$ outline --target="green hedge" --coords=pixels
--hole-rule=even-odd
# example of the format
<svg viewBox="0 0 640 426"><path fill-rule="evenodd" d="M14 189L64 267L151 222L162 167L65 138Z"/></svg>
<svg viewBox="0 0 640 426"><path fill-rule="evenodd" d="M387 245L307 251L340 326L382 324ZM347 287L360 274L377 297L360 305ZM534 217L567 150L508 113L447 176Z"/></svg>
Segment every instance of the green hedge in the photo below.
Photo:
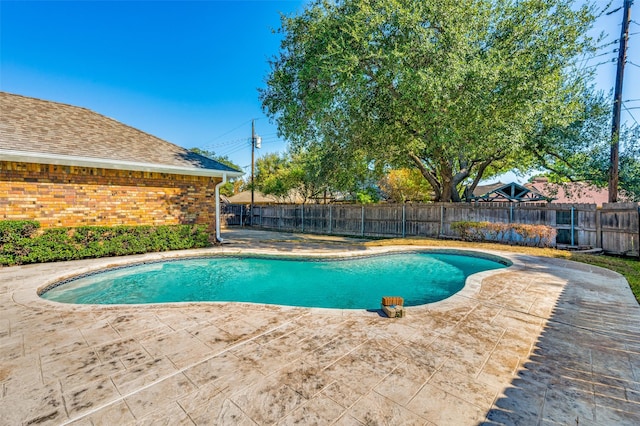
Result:
<svg viewBox="0 0 640 426"><path fill-rule="evenodd" d="M0 221L0 265L12 265L125 255L205 247L210 246L209 235L204 226L198 225L148 226L85 227L40 229L39 223L34 221Z"/></svg>

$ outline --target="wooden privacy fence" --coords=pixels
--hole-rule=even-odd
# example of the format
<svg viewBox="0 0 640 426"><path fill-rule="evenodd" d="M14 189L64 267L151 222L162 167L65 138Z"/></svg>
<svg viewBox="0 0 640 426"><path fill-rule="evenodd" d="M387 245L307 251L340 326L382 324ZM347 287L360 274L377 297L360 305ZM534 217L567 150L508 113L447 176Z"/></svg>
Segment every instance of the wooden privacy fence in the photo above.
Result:
<svg viewBox="0 0 640 426"><path fill-rule="evenodd" d="M444 238L457 236L451 227L452 223L462 221L547 225L557 229L556 247L601 248L607 253L634 256L640 256L638 248L640 243L640 203L623 203L605 204L600 209L593 204L455 203L432 203L428 204L384 205L319 205L315 204L254 206L253 213L244 205L225 205L223 221L227 225L250 225L254 227L287 231L354 236L397 237L423 237Z"/></svg>

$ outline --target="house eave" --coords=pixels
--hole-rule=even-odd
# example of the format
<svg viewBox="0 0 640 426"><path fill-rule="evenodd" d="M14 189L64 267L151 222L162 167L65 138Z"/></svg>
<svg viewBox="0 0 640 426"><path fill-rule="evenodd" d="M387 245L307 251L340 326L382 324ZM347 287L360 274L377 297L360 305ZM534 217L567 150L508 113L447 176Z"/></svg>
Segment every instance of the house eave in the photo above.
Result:
<svg viewBox="0 0 640 426"><path fill-rule="evenodd" d="M192 167L184 167L168 165L107 159L40 153L0 149L0 160L8 161L47 164L51 164L64 166L87 167L120 170L165 173L169 174L212 177L217 177L236 178L245 174L243 172L200 168Z"/></svg>

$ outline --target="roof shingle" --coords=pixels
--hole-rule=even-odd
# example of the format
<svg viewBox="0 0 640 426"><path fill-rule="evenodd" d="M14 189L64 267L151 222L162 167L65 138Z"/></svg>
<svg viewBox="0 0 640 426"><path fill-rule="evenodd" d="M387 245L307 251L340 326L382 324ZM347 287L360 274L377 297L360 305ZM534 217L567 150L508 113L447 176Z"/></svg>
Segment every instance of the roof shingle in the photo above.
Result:
<svg viewBox="0 0 640 426"><path fill-rule="evenodd" d="M239 171L213 160L97 113L85 108L8 93L0 91L0 151L7 151L102 160L129 163L150 164L175 168L227 172L240 175Z"/></svg>

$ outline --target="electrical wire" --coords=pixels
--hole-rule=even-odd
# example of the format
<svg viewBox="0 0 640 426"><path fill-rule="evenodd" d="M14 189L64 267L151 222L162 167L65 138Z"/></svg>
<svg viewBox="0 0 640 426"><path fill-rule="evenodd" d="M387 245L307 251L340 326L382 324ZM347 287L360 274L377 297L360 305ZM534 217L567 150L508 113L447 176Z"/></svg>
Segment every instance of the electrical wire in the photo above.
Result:
<svg viewBox="0 0 640 426"><path fill-rule="evenodd" d="M210 144L214 141L221 138L221 137L225 136L234 131L249 123L253 119L250 119L240 124L236 127L226 132L215 137L209 141L204 144Z"/></svg>
<svg viewBox="0 0 640 426"><path fill-rule="evenodd" d="M624 103L622 105L623 109L627 111L627 112L631 117L636 124L640 126L640 125L631 112L630 109L625 106ZM633 107L632 109L634 109Z"/></svg>
<svg viewBox="0 0 640 426"><path fill-rule="evenodd" d="M246 138L242 140L243 144L238 144L234 146L228 146L220 151L220 155L228 155L232 153L238 152L244 149L247 149L251 147L250 139ZM273 142L278 142L281 140L275 136L273 137L262 138L262 144L269 144Z"/></svg>
<svg viewBox="0 0 640 426"><path fill-rule="evenodd" d="M617 44L620 41L618 40L614 40L614 41L598 46L595 47L596 50L598 50L600 49L608 46Z"/></svg>
<svg viewBox="0 0 640 426"><path fill-rule="evenodd" d="M610 64L615 62L617 60L614 58L611 59L606 61L603 61L593 65L585 66L585 68L596 68L602 65L606 64Z"/></svg>
<svg viewBox="0 0 640 426"><path fill-rule="evenodd" d="M587 59L587 61L595 58L607 55L618 52L618 49L614 49L614 50L602 53L597 55L591 56L591 57Z"/></svg>
<svg viewBox="0 0 640 426"><path fill-rule="evenodd" d="M606 15L610 15L620 10L621 8L622 10L622 6L619 7L613 10L606 13L604 14Z"/></svg>

